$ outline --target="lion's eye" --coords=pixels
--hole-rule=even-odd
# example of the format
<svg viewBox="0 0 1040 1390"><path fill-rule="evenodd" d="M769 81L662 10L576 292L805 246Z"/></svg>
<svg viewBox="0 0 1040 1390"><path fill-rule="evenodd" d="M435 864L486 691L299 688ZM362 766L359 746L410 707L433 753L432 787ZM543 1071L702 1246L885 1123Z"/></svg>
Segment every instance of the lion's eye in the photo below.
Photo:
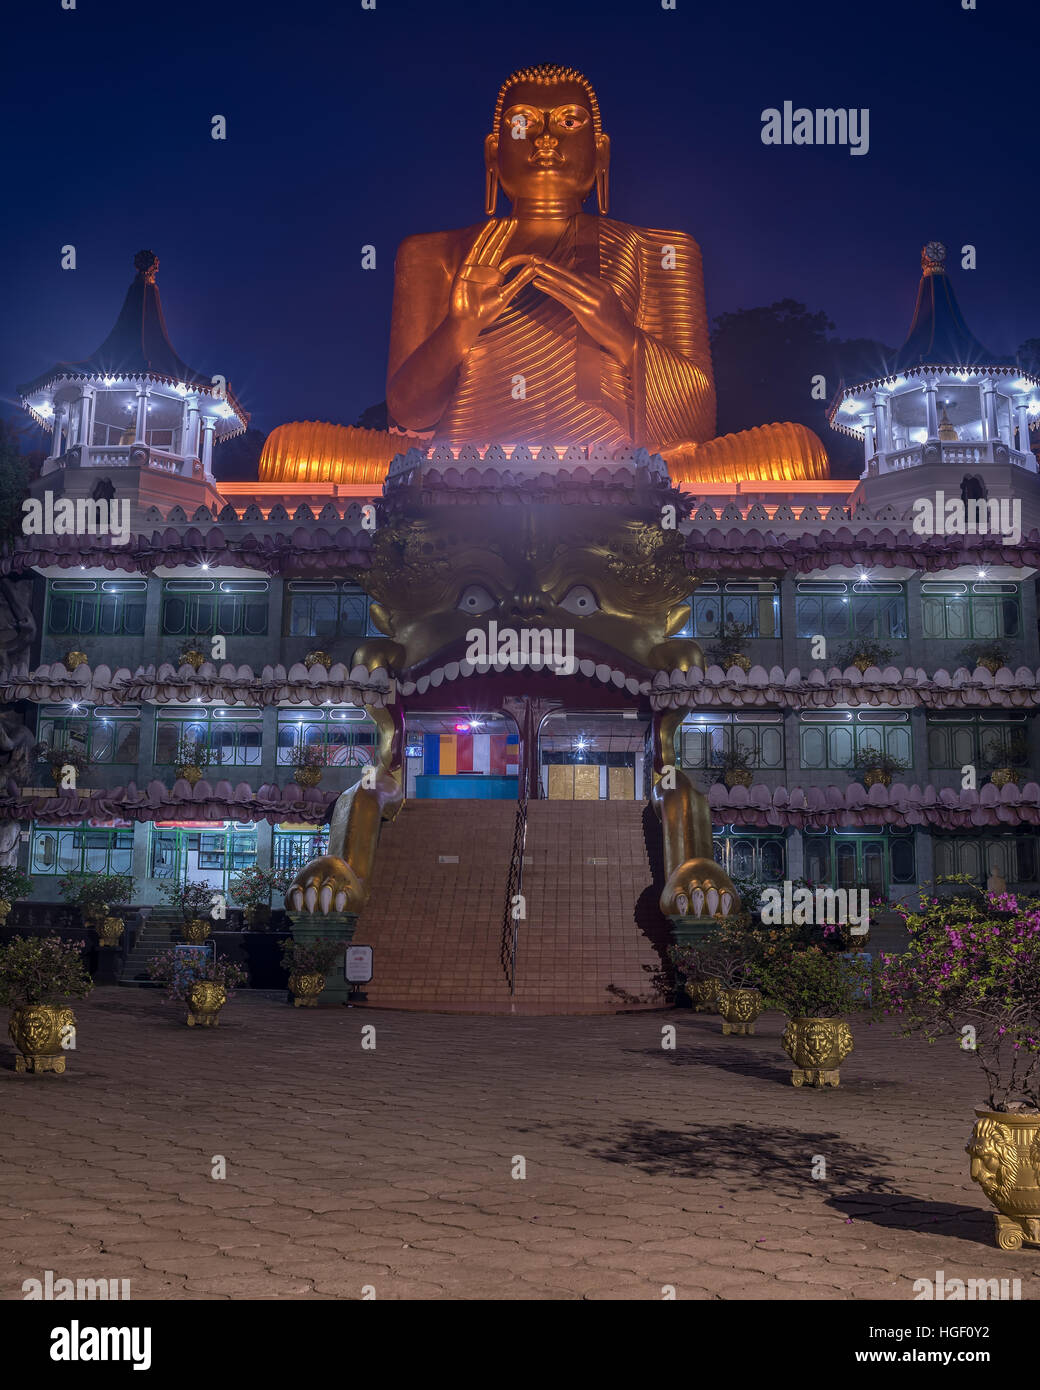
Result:
<svg viewBox="0 0 1040 1390"><path fill-rule="evenodd" d="M587 585L574 585L560 602L559 606L569 612L581 616L589 615L599 610L599 605L594 593Z"/></svg>
<svg viewBox="0 0 1040 1390"><path fill-rule="evenodd" d="M495 606L496 601L484 586L477 584L471 584L464 589L457 604L457 609L466 613L479 614L485 613Z"/></svg>

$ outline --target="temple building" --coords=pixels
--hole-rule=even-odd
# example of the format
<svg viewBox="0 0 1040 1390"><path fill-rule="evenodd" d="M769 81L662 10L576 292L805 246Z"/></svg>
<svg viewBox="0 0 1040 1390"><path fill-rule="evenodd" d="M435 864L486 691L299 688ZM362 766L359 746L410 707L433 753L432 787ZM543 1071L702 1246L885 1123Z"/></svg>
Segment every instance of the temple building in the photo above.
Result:
<svg viewBox="0 0 1040 1390"><path fill-rule="evenodd" d="M189 369L169 343L151 252L135 258L137 273L111 335L88 360L55 365L20 389L25 409L50 433L51 449L32 496L129 500L132 532L124 545L103 534L27 534L4 559L1 686L7 764L0 850L34 877L26 918L44 920L66 872L133 873L138 908L155 908L164 878L197 880L230 897L235 873L252 864L300 871L294 914L319 930L326 915L376 951L370 1002L414 1007L595 1011L653 1003L648 977L683 924L719 913L731 880L860 886L897 901L937 873L996 876L1012 887L1037 886L1040 483L1031 433L1040 423L1040 382L982 347L964 324L940 243L928 243L911 332L879 379L841 384L828 413L833 428L863 439L864 469L857 482L831 479L822 444L800 426L774 425L717 440L708 349L690 326L688 359L640 328L635 350L661 381L652 422L613 369L561 406L603 442L530 438L520 411L492 441L440 437L478 395L432 406L424 384L391 374L391 433L296 421L271 431L255 482L220 481L219 444L249 421L225 379ZM501 639L506 630L573 634L571 651L472 651L475 626ZM58 787L37 744L81 755L75 787ZM611 222L602 256L642 255L639 238ZM709 815L717 874L699 869L697 830ZM683 417L664 389L681 375L698 400ZM531 333L557 333L557 318L533 308ZM666 772L674 759L685 799L669 804ZM519 891L526 909L515 930L508 909Z"/></svg>

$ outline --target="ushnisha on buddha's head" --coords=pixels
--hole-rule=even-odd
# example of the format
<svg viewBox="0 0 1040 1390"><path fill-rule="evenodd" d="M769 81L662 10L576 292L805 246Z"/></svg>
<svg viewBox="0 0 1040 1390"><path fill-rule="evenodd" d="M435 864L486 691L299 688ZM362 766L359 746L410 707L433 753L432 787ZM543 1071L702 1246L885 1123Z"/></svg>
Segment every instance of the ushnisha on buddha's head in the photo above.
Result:
<svg viewBox="0 0 1040 1390"><path fill-rule="evenodd" d="M598 100L588 80L574 69L550 64L518 70L505 81L498 95L491 134L485 140L488 216L494 216L499 185L517 210L542 204L565 205L575 213L596 186L600 211L606 214L610 141L602 130Z"/></svg>

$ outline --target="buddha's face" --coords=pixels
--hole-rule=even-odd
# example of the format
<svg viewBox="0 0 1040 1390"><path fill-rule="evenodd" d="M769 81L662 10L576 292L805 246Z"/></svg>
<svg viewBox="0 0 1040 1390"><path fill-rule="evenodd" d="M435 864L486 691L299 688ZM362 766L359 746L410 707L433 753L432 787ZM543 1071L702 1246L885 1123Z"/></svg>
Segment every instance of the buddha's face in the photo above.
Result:
<svg viewBox="0 0 1040 1390"><path fill-rule="evenodd" d="M497 170L500 186L513 203L518 199L574 197L582 201L592 191L598 167L604 166L609 156L609 139L603 135L597 136L587 94L579 83L542 84L522 81L505 93L499 129L487 138L486 158Z"/></svg>

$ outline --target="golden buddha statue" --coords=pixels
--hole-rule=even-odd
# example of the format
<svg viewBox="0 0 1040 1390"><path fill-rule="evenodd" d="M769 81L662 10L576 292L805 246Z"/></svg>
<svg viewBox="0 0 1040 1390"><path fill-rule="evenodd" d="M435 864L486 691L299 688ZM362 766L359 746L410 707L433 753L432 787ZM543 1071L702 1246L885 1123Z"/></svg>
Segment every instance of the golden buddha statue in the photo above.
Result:
<svg viewBox="0 0 1040 1390"><path fill-rule="evenodd" d="M598 446L610 450L639 445L666 457L673 480L729 481L827 476L827 452L813 433L798 425L770 425L715 441L715 397L700 250L687 233L639 228L608 218L610 139L602 130L599 103L588 80L570 67L542 66L517 71L502 85L485 145L487 222L464 229L411 236L401 244L396 263L387 392L389 418L405 433L455 445L496 443ZM512 203L509 217L496 217L500 188ZM595 187L600 217L581 211Z"/></svg>

